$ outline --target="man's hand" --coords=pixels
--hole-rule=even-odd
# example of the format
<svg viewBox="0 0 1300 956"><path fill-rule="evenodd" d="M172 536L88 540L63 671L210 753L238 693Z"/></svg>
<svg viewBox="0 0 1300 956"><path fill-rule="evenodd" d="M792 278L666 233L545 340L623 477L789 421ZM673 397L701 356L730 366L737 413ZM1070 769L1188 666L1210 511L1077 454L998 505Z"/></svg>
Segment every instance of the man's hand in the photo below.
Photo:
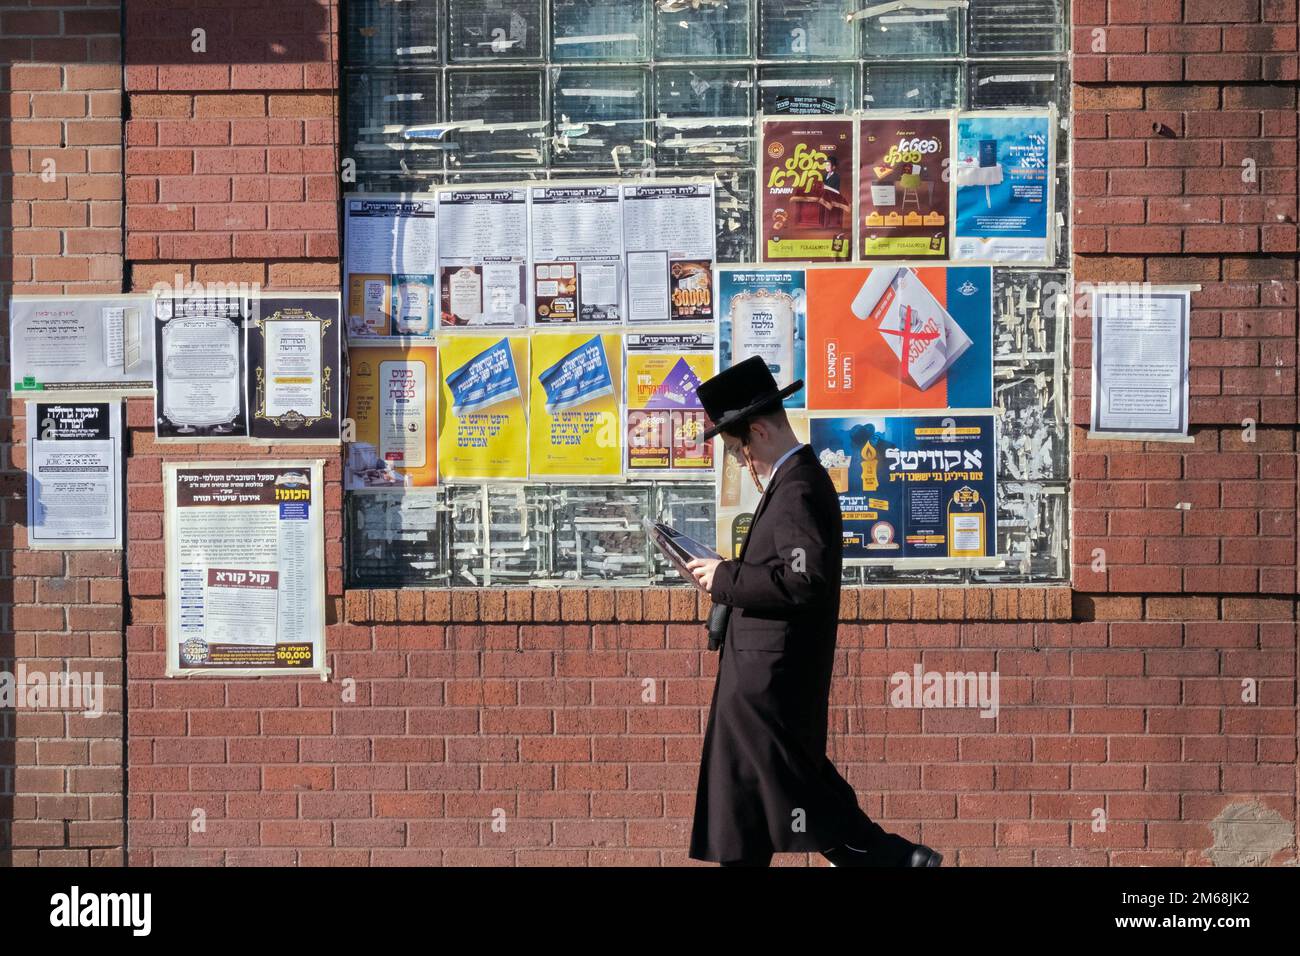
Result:
<svg viewBox="0 0 1300 956"><path fill-rule="evenodd" d="M711 591L715 571L722 559L693 559L686 566L692 573L697 583L707 591Z"/></svg>

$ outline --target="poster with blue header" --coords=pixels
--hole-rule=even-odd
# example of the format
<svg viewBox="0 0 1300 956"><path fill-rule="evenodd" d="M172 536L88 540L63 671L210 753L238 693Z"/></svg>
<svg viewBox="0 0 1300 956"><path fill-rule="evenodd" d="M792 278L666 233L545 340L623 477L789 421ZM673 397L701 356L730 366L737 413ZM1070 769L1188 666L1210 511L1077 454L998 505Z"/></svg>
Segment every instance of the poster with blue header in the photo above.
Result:
<svg viewBox="0 0 1300 956"><path fill-rule="evenodd" d="M1055 188L1054 111L990 112L960 114L957 119L956 153L953 170L956 209L951 258L963 261L1051 264L1053 260L1053 204Z"/></svg>
<svg viewBox="0 0 1300 956"><path fill-rule="evenodd" d="M758 354L766 362L780 388L804 378L806 339L807 294L805 270L718 266L719 346L719 371ZM804 392L800 390L784 400L786 409L805 408Z"/></svg>
<svg viewBox="0 0 1300 956"><path fill-rule="evenodd" d="M838 492L843 522L844 560L850 564L937 563L996 563L996 452L994 415L935 415L931 416L855 416L815 418L810 422L810 443Z"/></svg>

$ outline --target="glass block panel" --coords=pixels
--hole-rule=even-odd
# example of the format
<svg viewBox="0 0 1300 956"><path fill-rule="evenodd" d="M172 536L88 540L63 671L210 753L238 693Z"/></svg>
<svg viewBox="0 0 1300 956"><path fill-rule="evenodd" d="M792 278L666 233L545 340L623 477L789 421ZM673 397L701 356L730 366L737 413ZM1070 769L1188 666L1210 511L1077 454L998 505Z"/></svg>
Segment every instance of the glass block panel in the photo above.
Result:
<svg viewBox="0 0 1300 956"><path fill-rule="evenodd" d="M972 55L986 55L1061 52L1064 48L1066 29L1065 14L1060 0L970 0L968 11L969 33L969 50Z"/></svg>
<svg viewBox="0 0 1300 956"><path fill-rule="evenodd" d="M994 345L995 361L1017 363L1063 360L1066 351L1064 338L1069 306L1069 287L1066 274L1062 272L1040 271L1029 272L995 268L993 286Z"/></svg>
<svg viewBox="0 0 1300 956"><path fill-rule="evenodd" d="M1032 363L1019 368L999 367L999 373L1012 373L1008 380L998 374L995 389L995 406L1003 412L998 426L999 478L1029 481L1064 480L1068 477L1068 447L1067 428L1063 415L1065 378L1057 375L1052 363Z"/></svg>
<svg viewBox="0 0 1300 956"><path fill-rule="evenodd" d="M448 53L450 62L505 61L535 60L541 58L543 49L543 0L448 0Z"/></svg>
<svg viewBox="0 0 1300 956"><path fill-rule="evenodd" d="M851 0L760 0L759 27L760 57L766 59L851 59L857 56L857 27L847 19L854 6Z"/></svg>
<svg viewBox="0 0 1300 956"><path fill-rule="evenodd" d="M1055 104L1059 111L1063 111L1069 86L1064 82L1064 68L1062 64L1037 61L1033 62L1003 62L971 64L968 69L969 108L973 110L997 108L1043 108Z"/></svg>
<svg viewBox="0 0 1300 956"><path fill-rule="evenodd" d="M448 515L441 488L414 492L351 493L347 495L348 551L347 567L349 587L448 586L451 582L450 564L447 553Z"/></svg>
<svg viewBox="0 0 1300 956"><path fill-rule="evenodd" d="M342 38L346 64L369 67L436 64L440 62L439 37L439 5L437 0L409 0L397 4L389 0L351 0L347 5L345 34Z"/></svg>
<svg viewBox="0 0 1300 956"><path fill-rule="evenodd" d="M530 495L524 485L472 486L453 485L448 488L452 518L450 549L455 585L482 586L521 585L544 575L548 566L550 533L545 511L545 502L539 497Z"/></svg>
<svg viewBox="0 0 1300 956"><path fill-rule="evenodd" d="M857 69L853 63L828 63L809 66L781 65L761 66L758 75L758 100L760 108L764 114L814 115L851 112L856 107L855 82Z"/></svg>
<svg viewBox="0 0 1300 956"><path fill-rule="evenodd" d="M448 153L449 166L454 167L496 165L500 166L541 165L544 160L546 143L550 135L545 120L542 70L484 70L448 71L448 119L453 122L482 122L484 128L457 128L448 135L456 148Z"/></svg>
<svg viewBox="0 0 1300 956"><path fill-rule="evenodd" d="M641 525L642 517L649 512L652 494L650 485L623 485L585 486L551 485L547 489L555 535L554 576L563 581L627 581L632 578L647 582L651 576L650 547Z"/></svg>
<svg viewBox="0 0 1300 956"><path fill-rule="evenodd" d="M863 66L863 108L867 110L878 109L901 109L934 110L956 108L960 103L960 67L956 64L925 64L889 65L868 63Z"/></svg>
<svg viewBox="0 0 1300 956"><path fill-rule="evenodd" d="M752 162L754 130L752 95L753 82L748 68L739 67L658 67L655 72L656 162L672 166L699 164L746 164Z"/></svg>
<svg viewBox="0 0 1300 956"><path fill-rule="evenodd" d="M655 55L657 60L709 59L713 60L747 58L750 54L750 34L751 1L746 0L653 0L655 20Z"/></svg>
<svg viewBox="0 0 1300 956"><path fill-rule="evenodd" d="M972 583L990 583L1035 580L1069 580L1068 549L1069 524L1066 510L1068 502L1065 485L1000 480L998 486L998 550L1007 562L1005 568L972 571Z"/></svg>
<svg viewBox="0 0 1300 956"><path fill-rule="evenodd" d="M647 0L551 0L551 59L555 62L571 62L578 61L612 63L645 62L649 55Z"/></svg>
<svg viewBox="0 0 1300 956"><path fill-rule="evenodd" d="M715 209L718 220L718 230L716 238L716 254L719 262L753 262L755 253L755 175L752 169L715 170L714 174L717 185Z"/></svg>
<svg viewBox="0 0 1300 956"><path fill-rule="evenodd" d="M649 98L649 76L646 70L562 68L551 73L552 113L552 162L559 166L584 166L601 169L615 166L612 151L619 148L619 165L637 167L650 155L646 144Z"/></svg>
<svg viewBox="0 0 1300 956"><path fill-rule="evenodd" d="M905 6L883 13L858 19L862 45L862 55L866 58L935 58L960 55L962 31L961 8L937 9Z"/></svg>
<svg viewBox="0 0 1300 956"><path fill-rule="evenodd" d="M420 127L435 127L441 119L440 72L436 70L374 71L348 72L345 78L347 100L344 156L354 158L359 169L388 172L414 171L427 172L443 169L443 156L449 146L434 128L421 131Z"/></svg>
<svg viewBox="0 0 1300 956"><path fill-rule="evenodd" d="M714 534L715 493L711 482L657 484L654 490L654 513L658 521L666 523L695 539L707 544L712 542ZM654 584L690 586L656 548L652 548Z"/></svg>

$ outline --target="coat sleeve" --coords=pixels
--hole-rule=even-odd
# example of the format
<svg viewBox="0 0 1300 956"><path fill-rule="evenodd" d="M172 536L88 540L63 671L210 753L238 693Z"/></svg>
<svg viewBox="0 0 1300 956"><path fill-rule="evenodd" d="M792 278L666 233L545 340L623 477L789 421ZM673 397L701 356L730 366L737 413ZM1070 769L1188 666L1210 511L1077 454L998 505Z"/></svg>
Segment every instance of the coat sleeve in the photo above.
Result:
<svg viewBox="0 0 1300 956"><path fill-rule="evenodd" d="M788 482L782 488L780 497L770 502L764 516L776 521L775 532L776 554L759 557L747 553L744 561L724 560L716 568L710 593L716 603L757 611L789 611L819 603L827 593L826 559L829 549L843 547L840 541L827 541L823 522L819 521L812 487L806 482Z"/></svg>

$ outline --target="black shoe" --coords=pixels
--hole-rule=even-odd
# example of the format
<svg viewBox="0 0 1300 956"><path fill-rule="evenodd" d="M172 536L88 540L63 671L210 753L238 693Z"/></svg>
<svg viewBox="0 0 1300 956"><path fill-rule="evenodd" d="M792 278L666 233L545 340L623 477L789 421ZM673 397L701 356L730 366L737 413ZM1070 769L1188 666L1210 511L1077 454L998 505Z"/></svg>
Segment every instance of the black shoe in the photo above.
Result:
<svg viewBox="0 0 1300 956"><path fill-rule="evenodd" d="M943 858L941 854L924 845L917 844L912 851L907 865L911 867L937 867L941 865Z"/></svg>

